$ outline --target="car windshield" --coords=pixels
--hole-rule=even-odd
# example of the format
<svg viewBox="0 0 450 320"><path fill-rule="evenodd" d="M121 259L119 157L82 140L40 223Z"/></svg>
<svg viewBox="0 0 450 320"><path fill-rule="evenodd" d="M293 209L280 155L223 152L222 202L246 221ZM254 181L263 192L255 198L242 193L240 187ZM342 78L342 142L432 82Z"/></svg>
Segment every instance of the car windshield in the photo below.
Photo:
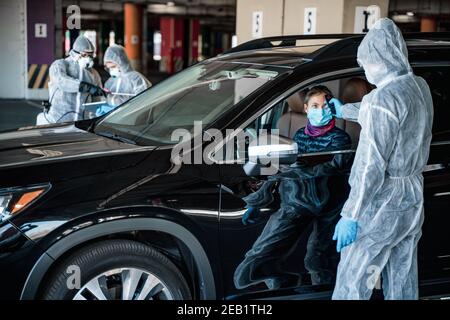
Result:
<svg viewBox="0 0 450 320"><path fill-rule="evenodd" d="M281 67L243 63L209 60L191 67L171 77L130 100L109 114L97 124L94 130L97 134L107 133L115 136L122 137L139 145L161 145L174 144L179 141L172 141L172 132L177 129L183 129L193 133L194 121L201 121L202 126L205 127L217 120L220 115L229 110L243 99L263 85L279 76L289 69Z"/></svg>

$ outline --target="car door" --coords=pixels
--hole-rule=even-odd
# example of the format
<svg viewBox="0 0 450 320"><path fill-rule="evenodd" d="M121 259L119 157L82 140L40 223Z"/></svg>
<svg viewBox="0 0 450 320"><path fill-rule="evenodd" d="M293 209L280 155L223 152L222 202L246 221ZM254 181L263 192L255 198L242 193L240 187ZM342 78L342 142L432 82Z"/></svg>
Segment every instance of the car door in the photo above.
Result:
<svg viewBox="0 0 450 320"><path fill-rule="evenodd" d="M249 175L245 172L243 164L238 161L221 165L221 179L222 183L220 223L220 241L224 263L223 273L225 295L231 298L243 297L258 298L288 297L303 298L328 298L334 285L330 284L321 285L314 284L307 264L308 250L311 246L308 241L314 228L314 217L305 217L295 223L295 236L283 238L291 245L277 247L273 250L264 251L264 246L254 248L254 245L268 227L270 219L280 209L280 195L277 188L272 189L273 200L260 210L262 214L252 223L243 224L242 219L247 209L247 204L243 199L250 194L258 191L269 178L258 175ZM430 86L433 98L435 112L433 130L433 140L430 150L430 158L424 172L425 182L424 190L425 210L425 221L423 227L423 235L419 244L419 274L421 290L420 296L432 296L448 290L450 277L450 234L447 230L450 222L448 211L450 204L450 130L449 126L450 112L450 96L448 84L450 80L450 67L446 65L434 66L425 66L415 65L415 73L424 77ZM297 162L309 168L317 168L345 156L350 156L347 164L337 173L328 178L327 189L340 192L333 192L334 199L329 205L339 209L349 192L347 181L352 159L352 154L357 146L353 146L343 151L301 155ZM251 126L253 129L270 128L265 121L280 111L275 109L262 116ZM270 279L270 275L278 275L287 274L290 280L277 287ZM259 268L261 273L265 275L265 280L259 282L248 276L256 274L252 268ZM246 287L238 288L239 276L242 280L247 275L247 283L255 283ZM279 225L274 224L271 229L275 231L272 237L267 237L277 244L276 230ZM246 268L241 267L247 261L257 261ZM291 280L298 276L298 283ZM277 109L286 108L282 104ZM280 268L278 261L284 262ZM259 258L254 252L261 253ZM245 274L242 270L252 271Z"/></svg>
<svg viewBox="0 0 450 320"><path fill-rule="evenodd" d="M275 298L273 297L319 299L330 298L334 283L334 279L339 258L332 235L342 207L348 196L349 188L347 183L354 152L352 146L331 152L320 152L298 156L295 166L281 163L281 169L266 175L261 173L260 168L253 170L249 168L248 140L241 148L239 142L234 141L235 155L233 161L227 161L220 164L221 179L220 240L224 289L226 298ZM246 125L244 132L248 137L260 137L264 135L276 135L274 115L286 108L282 101ZM257 213L247 210L254 203L258 208ZM293 141L280 137L283 143L288 144ZM288 199L290 195L300 194L296 199ZM291 203L297 203L293 211L289 209Z"/></svg>
<svg viewBox="0 0 450 320"><path fill-rule="evenodd" d="M433 99L434 110L433 137L428 164L424 171L425 186L424 191L425 221L422 229L423 234L419 244L419 271L422 290L421 295L431 295L443 285L450 283L450 235L448 231L450 224L450 120L450 115L450 67L448 63L443 65L415 67L415 73L424 78L429 84Z"/></svg>

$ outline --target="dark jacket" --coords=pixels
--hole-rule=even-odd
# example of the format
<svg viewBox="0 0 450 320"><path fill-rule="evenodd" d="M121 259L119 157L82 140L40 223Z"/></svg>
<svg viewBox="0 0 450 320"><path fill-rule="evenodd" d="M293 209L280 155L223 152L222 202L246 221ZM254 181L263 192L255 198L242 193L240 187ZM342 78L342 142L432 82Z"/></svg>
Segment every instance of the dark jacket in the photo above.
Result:
<svg viewBox="0 0 450 320"><path fill-rule="evenodd" d="M351 144L351 140L349 135L343 130L337 127L335 127L323 136L315 137L311 137L305 133L305 128L299 129L294 136L294 140L298 146L298 154L317 152L332 151L337 150L341 150L349 148Z"/></svg>
<svg viewBox="0 0 450 320"><path fill-rule="evenodd" d="M273 201L272 190L278 182L278 189L280 197L281 209L286 216L294 217L298 217L305 213L317 214L322 213L330 198L330 191L327 186L329 177L334 176L342 176L341 170L348 169L352 155L348 154L336 154L330 161L312 166L295 165L291 166L282 166L279 173L269 177L263 184L260 189L243 198L248 207L261 208L267 205ZM304 133L305 128L299 129L294 136L294 140L298 145L298 154L304 153L321 152L337 150L343 150L349 148L351 144L351 139L346 132L336 127L322 136L312 137Z"/></svg>

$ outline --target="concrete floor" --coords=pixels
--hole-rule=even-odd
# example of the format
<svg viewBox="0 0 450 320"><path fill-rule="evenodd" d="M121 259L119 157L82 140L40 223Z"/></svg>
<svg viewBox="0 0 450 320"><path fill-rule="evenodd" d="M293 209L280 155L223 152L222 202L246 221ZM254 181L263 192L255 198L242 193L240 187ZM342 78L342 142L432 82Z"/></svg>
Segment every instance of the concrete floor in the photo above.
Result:
<svg viewBox="0 0 450 320"><path fill-rule="evenodd" d="M0 131L10 130L26 126L35 125L36 119L37 114L43 111L42 110L41 101L25 100L12 100L0 99ZM148 77L153 85L167 78L169 75L161 73L152 72L151 76Z"/></svg>
<svg viewBox="0 0 450 320"><path fill-rule="evenodd" d="M42 108L39 101L23 100L8 100L0 99L0 131L15 129L21 127L33 125L36 123L36 118L37 114L41 112Z"/></svg>

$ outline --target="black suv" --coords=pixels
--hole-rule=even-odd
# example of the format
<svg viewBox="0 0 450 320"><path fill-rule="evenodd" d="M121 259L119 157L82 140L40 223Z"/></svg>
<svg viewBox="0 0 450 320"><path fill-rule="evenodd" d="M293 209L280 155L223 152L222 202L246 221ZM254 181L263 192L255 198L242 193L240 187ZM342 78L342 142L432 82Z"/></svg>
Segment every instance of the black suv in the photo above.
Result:
<svg viewBox="0 0 450 320"><path fill-rule="evenodd" d="M330 235L349 190L347 181L360 130L358 124L347 121L336 121L349 135L353 143L342 150L298 155L291 137L306 123L301 92L314 85L323 84L345 102L361 99L365 90L350 90L351 82L365 83L364 72L356 63L356 52L363 35L324 35L263 38L243 44L220 56L197 64L173 76L125 103L104 117L72 123L24 128L0 134L0 271L3 276L0 297L4 299L244 299L248 298L327 299L331 297L339 257ZM450 291L450 34L423 34L405 34L411 63L416 74L426 78L433 94L435 115L429 162L425 170L425 221L419 249L420 293L421 298L444 298ZM303 206L312 209L294 218L277 216L282 198L279 177L293 169L304 183ZM289 231L265 229L269 219L289 219L293 222L281 224ZM249 200L254 199L263 194L258 213L247 210ZM323 229L319 217L328 221ZM337 168L329 164L340 163Z"/></svg>

